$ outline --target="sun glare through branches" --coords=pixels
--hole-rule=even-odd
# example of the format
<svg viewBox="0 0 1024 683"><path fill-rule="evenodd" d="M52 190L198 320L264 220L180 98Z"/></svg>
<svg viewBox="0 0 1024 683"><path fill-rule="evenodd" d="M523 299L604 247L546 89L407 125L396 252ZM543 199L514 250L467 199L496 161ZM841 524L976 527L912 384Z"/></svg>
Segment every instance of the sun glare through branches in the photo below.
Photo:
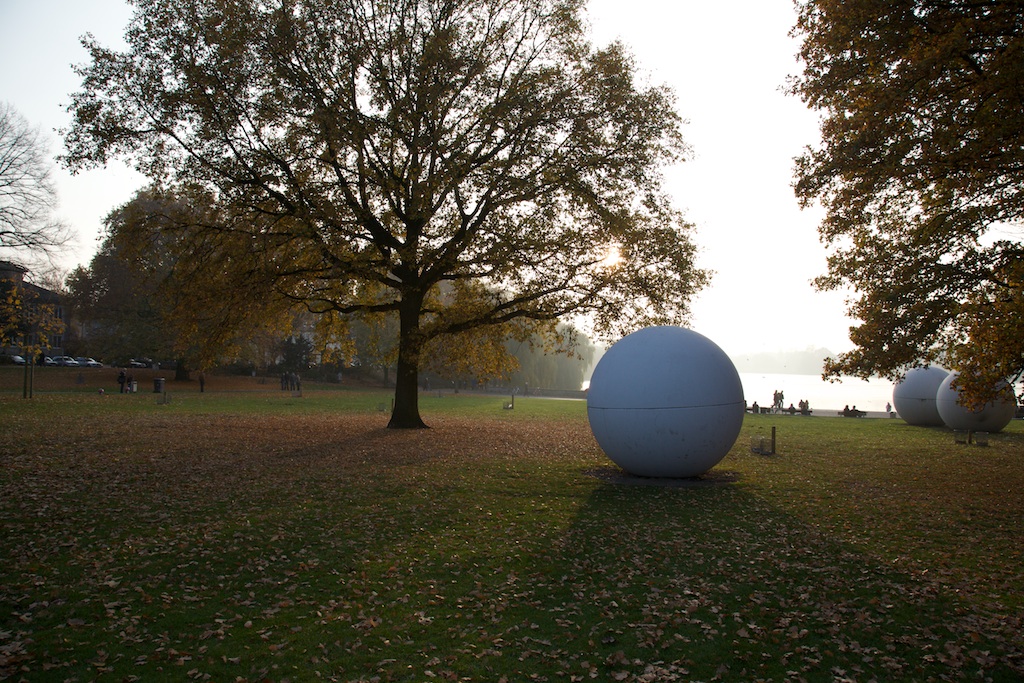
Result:
<svg viewBox="0 0 1024 683"><path fill-rule="evenodd" d="M620 246L617 244L612 244L606 249L605 254L601 261L598 262L598 266L603 269L608 269L613 268L621 264L623 260L621 253Z"/></svg>

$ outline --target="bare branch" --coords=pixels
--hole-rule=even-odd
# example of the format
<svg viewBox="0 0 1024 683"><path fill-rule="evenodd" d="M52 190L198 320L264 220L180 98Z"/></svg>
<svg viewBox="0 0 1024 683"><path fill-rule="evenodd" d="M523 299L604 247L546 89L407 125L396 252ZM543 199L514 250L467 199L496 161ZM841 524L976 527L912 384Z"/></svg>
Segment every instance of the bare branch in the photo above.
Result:
<svg viewBox="0 0 1024 683"><path fill-rule="evenodd" d="M48 156L46 143L42 135L8 104L0 102L0 249L24 250L49 254L65 245L71 237L67 226L54 216L57 205L57 194L51 175L52 163Z"/></svg>

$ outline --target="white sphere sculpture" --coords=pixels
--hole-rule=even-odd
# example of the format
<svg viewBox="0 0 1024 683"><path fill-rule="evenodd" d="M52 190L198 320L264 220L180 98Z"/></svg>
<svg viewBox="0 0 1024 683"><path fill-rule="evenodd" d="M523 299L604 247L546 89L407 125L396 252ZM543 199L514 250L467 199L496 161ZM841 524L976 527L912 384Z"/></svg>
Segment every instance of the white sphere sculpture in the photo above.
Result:
<svg viewBox="0 0 1024 683"><path fill-rule="evenodd" d="M951 372L943 382L937 391L937 403L938 411L945 425L951 429L960 430L990 432L999 432L1009 424L1016 412L1016 400L1011 388L1007 384L997 399L976 410L971 410L959 404L959 392L951 386L959 372Z"/></svg>
<svg viewBox="0 0 1024 683"><path fill-rule="evenodd" d="M908 371L900 382L895 385L893 391L893 404L900 417L909 424L919 426L942 426L944 423L938 411L936 396L939 388L948 375L948 370L935 366L913 368Z"/></svg>
<svg viewBox="0 0 1024 683"><path fill-rule="evenodd" d="M663 326L644 328L625 337L613 345L600 360L592 376L587 402L588 419L597 442L610 459L627 472L639 476L680 478L697 476L708 471L723 459L735 442L743 422L745 409L742 385L734 364L716 343L697 333L680 327Z"/></svg>

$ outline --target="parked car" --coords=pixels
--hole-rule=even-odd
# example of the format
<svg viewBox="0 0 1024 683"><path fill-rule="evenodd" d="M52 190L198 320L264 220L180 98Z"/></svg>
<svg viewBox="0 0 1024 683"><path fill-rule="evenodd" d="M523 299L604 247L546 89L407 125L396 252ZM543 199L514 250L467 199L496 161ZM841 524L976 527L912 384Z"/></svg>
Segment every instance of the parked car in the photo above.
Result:
<svg viewBox="0 0 1024 683"><path fill-rule="evenodd" d="M147 359L135 360L137 359L130 359L127 367L136 368L149 368L151 362Z"/></svg>
<svg viewBox="0 0 1024 683"><path fill-rule="evenodd" d="M73 358L68 356L58 356L53 358L56 365L70 367L78 367L79 363Z"/></svg>
<svg viewBox="0 0 1024 683"><path fill-rule="evenodd" d="M75 359L78 363L79 366L86 367L91 367L96 368L103 367L103 365L97 361L90 357L76 357Z"/></svg>
<svg viewBox="0 0 1024 683"><path fill-rule="evenodd" d="M41 360L40 365L49 366L54 366L58 363L52 358L48 356L43 356Z"/></svg>
<svg viewBox="0 0 1024 683"><path fill-rule="evenodd" d="M0 361L17 365L25 365L26 361L24 357L20 355L5 355L0 357Z"/></svg>

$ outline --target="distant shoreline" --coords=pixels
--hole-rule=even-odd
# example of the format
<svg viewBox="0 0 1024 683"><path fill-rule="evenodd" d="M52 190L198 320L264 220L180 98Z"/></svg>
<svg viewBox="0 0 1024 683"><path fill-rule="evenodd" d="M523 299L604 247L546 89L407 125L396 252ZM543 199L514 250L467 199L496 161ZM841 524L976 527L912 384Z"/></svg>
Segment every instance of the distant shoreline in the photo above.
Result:
<svg viewBox="0 0 1024 683"><path fill-rule="evenodd" d="M900 419L896 412L888 413L884 411L863 411L866 413L860 418L854 418L843 416L841 408L837 409L824 409L812 408L811 415L803 415L798 412L791 415L788 411L784 411L777 413L766 413L765 415L774 417L799 418L830 417L850 419Z"/></svg>

